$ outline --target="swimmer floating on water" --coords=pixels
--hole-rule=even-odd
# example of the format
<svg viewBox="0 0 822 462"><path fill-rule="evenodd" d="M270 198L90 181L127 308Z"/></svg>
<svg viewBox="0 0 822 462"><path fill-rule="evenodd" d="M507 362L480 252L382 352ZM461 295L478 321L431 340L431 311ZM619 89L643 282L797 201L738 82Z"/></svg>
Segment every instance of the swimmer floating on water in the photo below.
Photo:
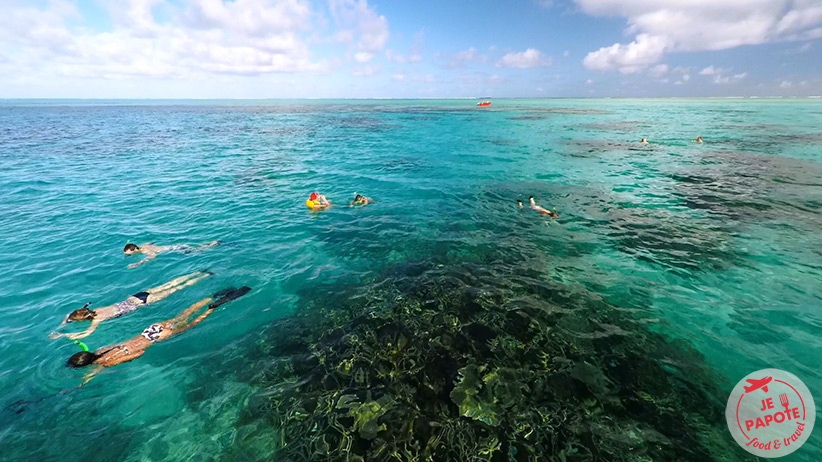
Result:
<svg viewBox="0 0 822 462"><path fill-rule="evenodd" d="M701 136L697 136L696 140L694 141L697 143L703 143L702 137Z"/></svg>
<svg viewBox="0 0 822 462"><path fill-rule="evenodd" d="M327 200L324 195L321 195L314 191L305 202L306 206L310 209L315 211L322 210L329 208L331 205L330 201Z"/></svg>
<svg viewBox="0 0 822 462"><path fill-rule="evenodd" d="M137 293L118 303L91 310L88 310L89 302L84 307L70 312L58 327L58 329L68 323L82 321L91 321L91 325L83 332L67 334L52 332L48 337L52 339L63 337L73 340L84 338L91 334L98 326L103 321L119 317L123 315L137 310L143 306L162 300L178 290L196 283L214 273L206 271L198 271L175 279L165 284Z"/></svg>
<svg viewBox="0 0 822 462"><path fill-rule="evenodd" d="M553 218L557 217L559 215L554 211L550 211L540 206L536 205L535 201L533 196L529 196L530 209L536 211L542 215L547 215ZM518 205L521 209L523 206L521 200L517 200Z"/></svg>
<svg viewBox="0 0 822 462"><path fill-rule="evenodd" d="M356 193L355 192L355 197L353 201L349 202L349 206L356 206L354 205L362 206L366 206L364 205L375 203L373 199L365 197Z"/></svg>
<svg viewBox="0 0 822 462"><path fill-rule="evenodd" d="M642 144L648 144L647 140L645 139L647 138L642 138L640 142Z"/></svg>
<svg viewBox="0 0 822 462"><path fill-rule="evenodd" d="M68 359L66 366L75 368L94 364L98 367L85 376L82 384L86 383L103 368L112 366L133 360L141 356L149 346L157 342L163 341L188 329L199 323L212 313L215 308L229 301L236 299L250 291L249 287L244 286L238 289L228 288L216 293L211 297L205 298L191 305L174 318L148 326L142 333L126 341L100 348L93 352L88 352L86 346L78 343L84 351L76 353ZM189 321L190 316L208 304L207 308L193 320Z"/></svg>
<svg viewBox="0 0 822 462"><path fill-rule="evenodd" d="M162 246L154 245L151 243L145 243L138 246L132 243L127 243L123 249L123 253L130 256L139 253L146 255L146 257L139 261L128 265L127 268L133 268L153 259L160 253L169 252L189 253L206 249L220 244L220 241L216 240L209 243L201 245L197 247L185 244Z"/></svg>

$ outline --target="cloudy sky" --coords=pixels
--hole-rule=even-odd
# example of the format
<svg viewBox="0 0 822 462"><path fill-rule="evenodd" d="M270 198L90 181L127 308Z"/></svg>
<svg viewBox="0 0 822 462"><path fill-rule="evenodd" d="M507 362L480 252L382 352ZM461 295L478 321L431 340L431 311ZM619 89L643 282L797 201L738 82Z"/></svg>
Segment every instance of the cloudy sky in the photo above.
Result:
<svg viewBox="0 0 822 462"><path fill-rule="evenodd" d="M416 0L0 0L0 97L157 98L504 97L597 96L822 96L822 0Z"/></svg>

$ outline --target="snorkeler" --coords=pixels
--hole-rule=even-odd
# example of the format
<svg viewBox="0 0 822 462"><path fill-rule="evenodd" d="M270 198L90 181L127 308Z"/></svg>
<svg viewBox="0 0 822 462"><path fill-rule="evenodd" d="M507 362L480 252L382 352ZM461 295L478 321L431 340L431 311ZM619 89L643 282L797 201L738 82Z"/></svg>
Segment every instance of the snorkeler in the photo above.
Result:
<svg viewBox="0 0 822 462"><path fill-rule="evenodd" d="M211 297L205 298L191 305L174 318L148 326L142 333L126 341L100 348L93 352L89 352L86 346L78 342L84 351L76 353L68 359L66 366L74 368L94 364L98 367L85 376L82 384L86 383L103 368L112 366L133 360L139 357L154 343L166 340L194 326L203 320L213 312L214 308L248 293L251 289L247 285L238 289L228 288L216 293ZM207 303L208 307L192 321L188 319Z"/></svg>
<svg viewBox="0 0 822 462"><path fill-rule="evenodd" d="M364 205L375 203L373 199L365 197L356 193L355 194L354 200L349 202L349 206L359 205L360 206L366 206Z"/></svg>
<svg viewBox="0 0 822 462"><path fill-rule="evenodd" d="M91 325L83 332L64 334L53 332L48 337L52 339L63 337L74 340L86 337L92 333L102 321L116 318L139 309L144 306L161 300L183 288L194 284L214 273L207 271L197 271L187 275L179 277L165 284L135 294L120 302L92 310L88 309L90 302L81 308L73 311L67 315L57 329L68 323L82 321L91 321Z"/></svg>
<svg viewBox="0 0 822 462"><path fill-rule="evenodd" d="M555 218L559 215L554 211L550 211L540 206L536 205L535 201L533 196L529 196L529 201L531 209L538 212L542 215L547 215L553 217L551 218ZM520 201L517 202L520 203Z"/></svg>
<svg viewBox="0 0 822 462"><path fill-rule="evenodd" d="M331 206L331 202L326 199L324 195L321 195L314 191L305 202L307 207L312 210L323 210Z"/></svg>
<svg viewBox="0 0 822 462"><path fill-rule="evenodd" d="M160 253L171 252L189 253L206 249L220 244L220 241L216 240L209 243L201 245L197 247L185 244L181 244L165 246L154 245L151 243L145 243L138 246L132 243L127 243L122 251L126 255L131 255L139 253L146 255L146 257L139 261L128 265L127 268L133 268L153 259Z"/></svg>

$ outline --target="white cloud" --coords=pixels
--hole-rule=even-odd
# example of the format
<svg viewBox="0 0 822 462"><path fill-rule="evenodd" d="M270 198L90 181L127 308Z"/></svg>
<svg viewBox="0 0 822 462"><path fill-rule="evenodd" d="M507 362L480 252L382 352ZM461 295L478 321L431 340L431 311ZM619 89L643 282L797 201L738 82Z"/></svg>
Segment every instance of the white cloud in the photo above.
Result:
<svg viewBox="0 0 822 462"><path fill-rule="evenodd" d="M739 81L747 77L747 72L737 74L730 76L726 76L720 73L716 73L714 76L713 81L714 84L725 84L734 83Z"/></svg>
<svg viewBox="0 0 822 462"><path fill-rule="evenodd" d="M486 60L488 56L477 53L475 47L471 47L466 50L460 51L454 55L454 59L458 61L482 62Z"/></svg>
<svg viewBox="0 0 822 462"><path fill-rule="evenodd" d="M790 81L784 80L780 83L779 87L782 88L788 88L792 87L792 82Z"/></svg>
<svg viewBox="0 0 822 462"><path fill-rule="evenodd" d="M569 50L565 50L563 53L563 57L568 57L570 55L570 51Z"/></svg>
<svg viewBox="0 0 822 462"><path fill-rule="evenodd" d="M664 39L646 34L641 34L636 37L636 40L626 45L619 43L588 53L582 62L586 68L596 70L618 70L624 74L636 73L661 59L667 45Z"/></svg>
<svg viewBox="0 0 822 462"><path fill-rule="evenodd" d="M528 48L526 51L509 53L503 56L501 60L497 63L497 67L504 67L527 68L550 65L551 61L550 58L544 58L539 50L532 48Z"/></svg>
<svg viewBox="0 0 822 462"><path fill-rule="evenodd" d="M594 83L595 82L591 79L587 79L585 83L586 85L590 85Z"/></svg>
<svg viewBox="0 0 822 462"><path fill-rule="evenodd" d="M648 75L655 78L659 78L663 76L667 73L669 69L668 65L664 64L660 64L650 68L648 71Z"/></svg>
<svg viewBox="0 0 822 462"><path fill-rule="evenodd" d="M353 76L361 77L372 76L379 73L382 69L378 66L374 67L370 66L366 66L366 67L358 69L352 72Z"/></svg>
<svg viewBox="0 0 822 462"><path fill-rule="evenodd" d="M589 53L583 62L589 69L608 70L619 70L624 73L632 73L657 62L668 52L719 50L740 46L787 40L807 40L822 37L822 3L818 0L675 0L666 1L650 0L574 0L583 12L597 16L621 16L627 19L626 33L637 35L634 41L628 44L615 44Z"/></svg>
<svg viewBox="0 0 822 462"><path fill-rule="evenodd" d="M354 55L355 62L356 61L360 63L364 63L368 62L373 58L373 54L372 53L364 52L359 52Z"/></svg>
<svg viewBox="0 0 822 462"><path fill-rule="evenodd" d="M392 77L393 80L398 81L404 81L405 77L405 75L403 74L393 74Z"/></svg>
<svg viewBox="0 0 822 462"><path fill-rule="evenodd" d="M487 55L480 53L473 47L469 47L468 49L459 51L453 55L447 54L439 54L444 58L448 59L447 66L451 68L458 68L463 67L469 63L486 62L488 58Z"/></svg>
<svg viewBox="0 0 822 462"><path fill-rule="evenodd" d="M683 74L681 78L682 80L682 81L686 82L690 80L690 75L688 74Z"/></svg>
<svg viewBox="0 0 822 462"><path fill-rule="evenodd" d="M350 30L352 35L358 35L357 47L360 51L373 52L382 50L387 42L389 35L387 19L383 16L379 15L368 6L367 0L329 0L329 9L336 23L345 30ZM289 0L297 2L301 0Z"/></svg>
<svg viewBox="0 0 822 462"><path fill-rule="evenodd" d="M40 79L58 79L62 77L123 78L134 76L198 78L205 74L238 74L253 75L267 73L323 70L326 63L313 61L303 34L310 28L314 13L305 0L281 0L191 1L181 4L167 0L129 0L107 4L113 26L110 30L100 31L82 27L70 27L68 23L83 19L69 2L54 0L42 7L9 5L0 17L0 49L13 50L9 57L15 70ZM154 11L161 7L171 20L157 22Z"/></svg>
<svg viewBox="0 0 822 462"><path fill-rule="evenodd" d="M723 73L728 71L730 69L717 68L712 65L702 69L698 74L701 75L715 75Z"/></svg>

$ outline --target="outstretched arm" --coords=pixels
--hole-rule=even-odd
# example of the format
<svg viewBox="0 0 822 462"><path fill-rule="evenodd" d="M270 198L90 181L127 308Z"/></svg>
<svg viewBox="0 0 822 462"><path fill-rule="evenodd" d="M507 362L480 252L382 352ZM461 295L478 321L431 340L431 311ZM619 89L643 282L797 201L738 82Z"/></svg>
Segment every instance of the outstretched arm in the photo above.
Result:
<svg viewBox="0 0 822 462"><path fill-rule="evenodd" d="M104 368L104 366L102 365L97 365L94 370L85 375L82 382L78 387L80 387L84 385L92 379L98 372Z"/></svg>
<svg viewBox="0 0 822 462"><path fill-rule="evenodd" d="M71 340L75 340L87 337L96 329L102 320L97 318L92 320L90 325L85 331L77 333L60 333L52 332L49 336L50 339L56 339L61 337L65 337Z"/></svg>
<svg viewBox="0 0 822 462"><path fill-rule="evenodd" d="M153 260L156 256L156 254L150 254L138 262L130 264L126 267L129 269L134 268L148 261Z"/></svg>
<svg viewBox="0 0 822 462"><path fill-rule="evenodd" d="M52 339L56 339L66 335L67 334L62 334L55 332L64 326L68 323L69 315L66 315L66 316L58 327L53 331L49 334L49 338Z"/></svg>

